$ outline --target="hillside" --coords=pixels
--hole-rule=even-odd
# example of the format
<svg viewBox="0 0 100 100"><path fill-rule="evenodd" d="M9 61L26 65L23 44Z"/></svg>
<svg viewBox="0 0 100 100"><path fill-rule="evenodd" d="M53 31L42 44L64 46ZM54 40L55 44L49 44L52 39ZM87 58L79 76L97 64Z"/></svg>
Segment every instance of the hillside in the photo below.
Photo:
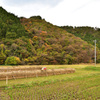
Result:
<svg viewBox="0 0 100 100"><path fill-rule="evenodd" d="M27 34L25 31L24 27L22 26L18 17L11 13L9 13L1 7L0 8L0 40L1 38L5 38L9 39L7 38L12 39L18 38L24 35L26 36Z"/></svg>
<svg viewBox="0 0 100 100"><path fill-rule="evenodd" d="M32 17L29 19L24 19L26 18L21 19L21 21L27 31L30 33L32 40L33 43L32 43L35 48L37 54L38 62L41 62L42 64L46 64L47 61L47 64L65 64L80 63L85 62L83 63L89 62L93 62L94 58L94 47L81 39L82 38L76 37L76 36L69 33L62 29L61 29L57 26L55 26L47 22L43 19L41 19L38 15L38 18L34 17Z"/></svg>
<svg viewBox="0 0 100 100"><path fill-rule="evenodd" d="M96 39L97 41L97 46L100 50L100 28L84 27L74 27L74 28L70 26L64 26L60 28L67 30L66 31L71 33L78 37L79 37L84 40L93 45L94 45L94 41L92 41Z"/></svg>
<svg viewBox="0 0 100 100"><path fill-rule="evenodd" d="M19 18L13 14L7 12L2 8L0 8L0 22L2 23L0 27L0 64L10 64L14 65L19 64L60 64L66 64L85 63L90 63L94 61L94 47L90 44L80 38L75 36L75 35L70 33L65 30L51 24L47 22L39 16L34 16L28 19L23 17ZM97 57L97 62L100 62L100 56ZM100 55L100 52L98 48L97 49L97 54Z"/></svg>

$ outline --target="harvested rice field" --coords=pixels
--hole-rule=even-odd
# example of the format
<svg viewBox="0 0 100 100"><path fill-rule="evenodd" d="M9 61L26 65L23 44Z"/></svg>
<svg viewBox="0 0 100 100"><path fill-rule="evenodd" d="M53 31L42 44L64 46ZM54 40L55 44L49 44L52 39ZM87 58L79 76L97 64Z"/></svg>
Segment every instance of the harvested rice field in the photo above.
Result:
<svg viewBox="0 0 100 100"><path fill-rule="evenodd" d="M58 75L46 76L41 77L27 78L20 79L8 80L8 84L7 85L5 80L1 81L0 82L0 100L100 100L100 65L99 63L96 67L92 65L88 65L82 64L80 65L44 65L49 69L60 69L73 68L75 69L75 73L65 74Z"/></svg>
<svg viewBox="0 0 100 100"><path fill-rule="evenodd" d="M42 68L43 67L39 68L41 67L34 68L36 67L22 68L16 67L18 68L8 68L10 69L6 68L1 68L0 71L0 80L6 80L6 78L9 79L14 79L23 78L36 77L49 76L54 75L58 75L65 74L74 73L75 71L75 69L71 68L56 69L47 69L45 66L46 70L41 70Z"/></svg>

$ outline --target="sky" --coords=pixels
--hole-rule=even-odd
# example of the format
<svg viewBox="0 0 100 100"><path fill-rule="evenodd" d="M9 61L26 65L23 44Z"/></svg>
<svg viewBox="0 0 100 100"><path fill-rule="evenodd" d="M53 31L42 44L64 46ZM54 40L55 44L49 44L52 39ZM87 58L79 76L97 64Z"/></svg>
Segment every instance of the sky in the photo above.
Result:
<svg viewBox="0 0 100 100"><path fill-rule="evenodd" d="M42 18L51 23L58 26L84 26L99 27L100 29L100 0L0 0L0 6L1 6L9 12L13 13L17 16L19 17L23 17L21 16L28 18L32 16L40 15Z"/></svg>

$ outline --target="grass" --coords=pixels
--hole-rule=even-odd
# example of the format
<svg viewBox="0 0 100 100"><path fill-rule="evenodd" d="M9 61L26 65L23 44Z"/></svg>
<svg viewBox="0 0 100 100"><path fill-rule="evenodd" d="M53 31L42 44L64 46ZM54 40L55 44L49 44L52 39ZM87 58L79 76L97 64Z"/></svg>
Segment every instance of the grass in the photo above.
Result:
<svg viewBox="0 0 100 100"><path fill-rule="evenodd" d="M75 68L76 70L76 72L75 73L59 75L44 77L31 78L23 79L9 80L8 85L7 87L5 83L5 81L0 81L0 87L4 87L6 86L6 88L2 90L2 95L4 95L6 94L7 99L9 95L10 100L45 100L69 100L80 99L91 100L91 99L95 100L100 99L100 94L99 96L100 90L100 64L99 64L95 67L92 65L86 65L82 64L84 65L45 65L46 67L51 69L55 67L56 68ZM4 100L6 100L5 98Z"/></svg>
<svg viewBox="0 0 100 100"><path fill-rule="evenodd" d="M84 68L85 70L89 70L92 71L90 70L95 71L100 71L100 67L89 66Z"/></svg>

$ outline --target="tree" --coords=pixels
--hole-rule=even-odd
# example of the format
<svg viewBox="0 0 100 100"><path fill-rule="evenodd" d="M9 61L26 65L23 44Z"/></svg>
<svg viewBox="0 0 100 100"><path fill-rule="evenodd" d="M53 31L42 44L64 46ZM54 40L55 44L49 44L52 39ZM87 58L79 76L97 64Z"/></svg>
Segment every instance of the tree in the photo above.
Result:
<svg viewBox="0 0 100 100"><path fill-rule="evenodd" d="M0 55L0 63L1 65L5 63L4 62L6 58L6 56L3 51L4 45L5 44L1 44L0 46L1 50Z"/></svg>
<svg viewBox="0 0 100 100"><path fill-rule="evenodd" d="M15 32L7 32L6 34L6 38L13 39L15 39L17 35Z"/></svg>
<svg viewBox="0 0 100 100"><path fill-rule="evenodd" d="M6 65L17 65L21 63L20 59L18 58L20 57L10 56L12 57L7 57L6 61L5 62Z"/></svg>

